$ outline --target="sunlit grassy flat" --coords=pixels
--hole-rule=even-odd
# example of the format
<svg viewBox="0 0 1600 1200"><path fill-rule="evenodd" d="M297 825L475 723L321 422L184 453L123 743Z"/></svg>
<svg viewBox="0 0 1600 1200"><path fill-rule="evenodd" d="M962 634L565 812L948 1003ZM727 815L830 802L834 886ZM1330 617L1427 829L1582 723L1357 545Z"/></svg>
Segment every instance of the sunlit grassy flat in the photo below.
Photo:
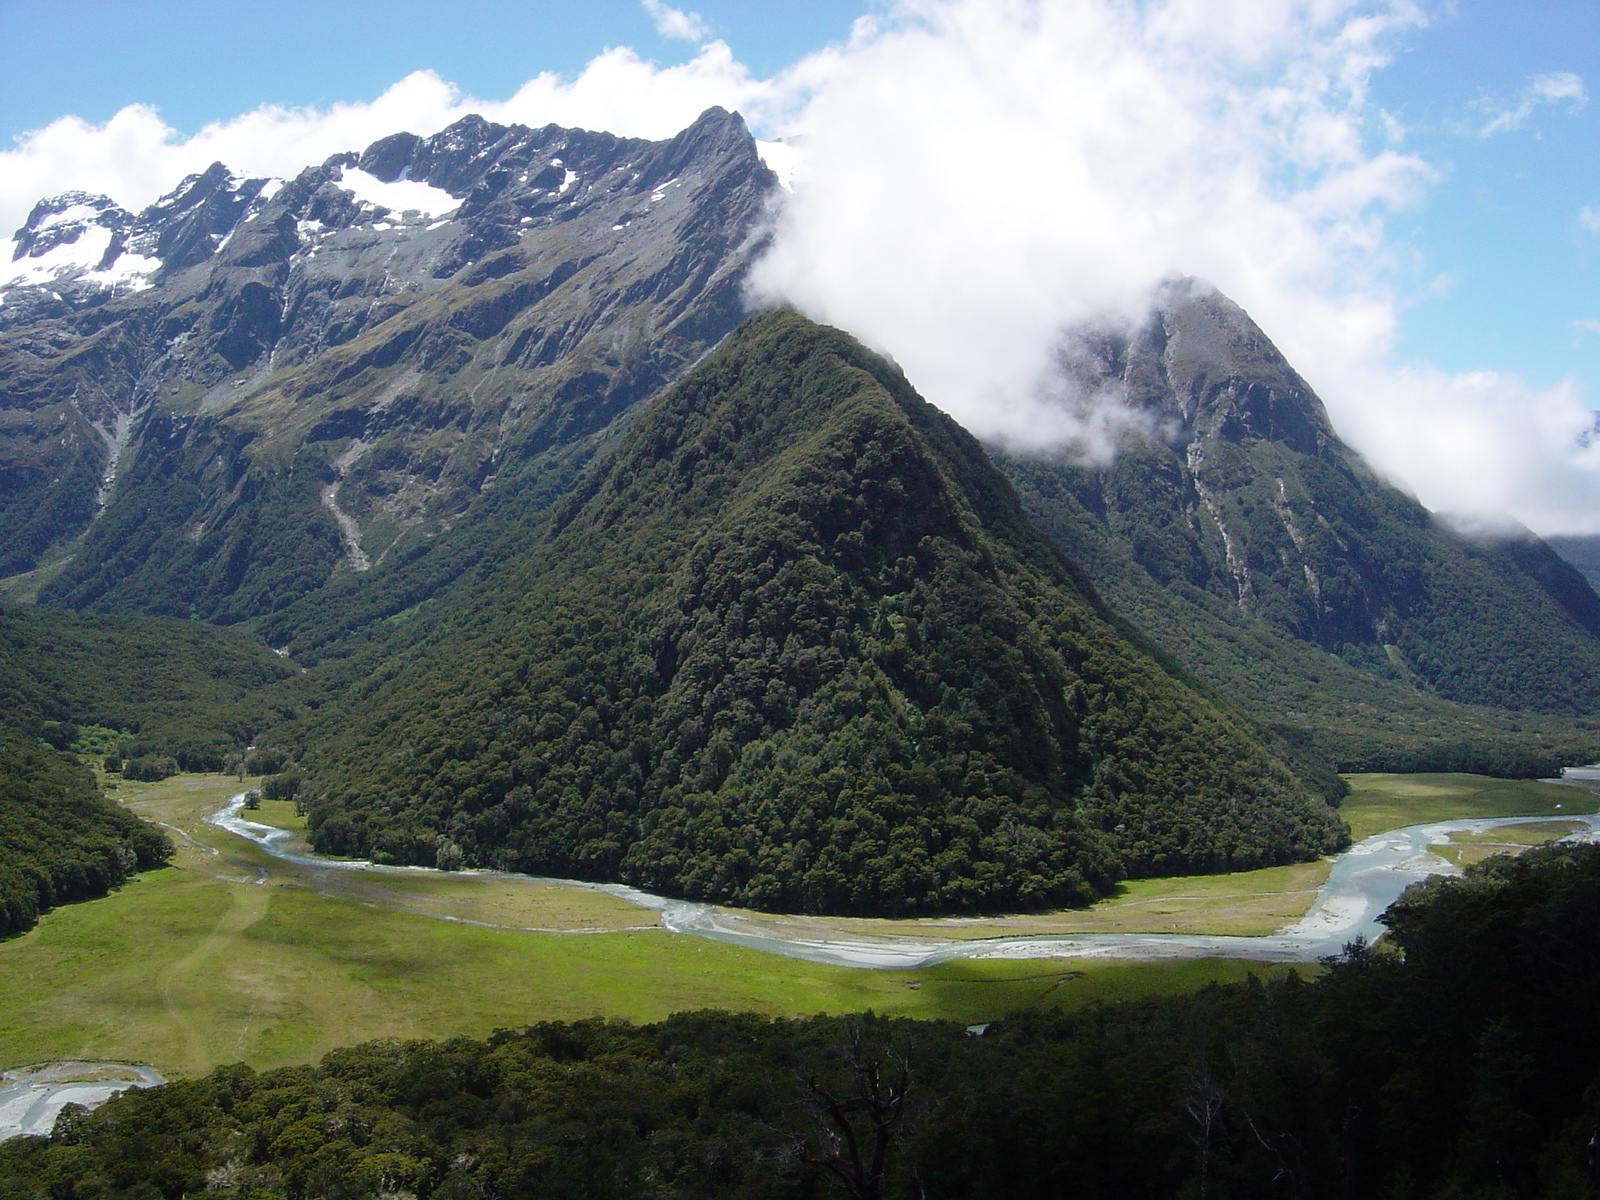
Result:
<svg viewBox="0 0 1600 1200"><path fill-rule="evenodd" d="M313 1060L334 1047L375 1037L475 1035L541 1020L607 1015L644 1020L699 1006L787 1014L862 1010L979 1022L1028 1006L1080 1004L1181 991L1269 968L1212 959L1169 964L1090 960L964 961L905 972L818 965L671 933L648 910L593 889L471 875L374 874L290 865L203 821L242 785L223 776L181 776L156 784L123 785L118 793L132 809L171 828L178 851L172 867L146 874L108 898L52 911L31 934L0 944L0 1068L59 1058L149 1061L167 1074L198 1073L229 1060L267 1066ZM945 939L1074 932L1268 933L1305 912L1327 865L1312 863L1230 875L1133 882L1086 911L969 920L845 921L749 914L773 927L818 936L910 936ZM1459 816L1550 815L1553 821L1461 840L1443 851L1462 860L1564 833L1560 812L1594 809L1594 796L1578 789L1450 776L1358 777L1344 815L1361 831ZM268 802L252 817L291 830L300 826L291 805Z"/></svg>

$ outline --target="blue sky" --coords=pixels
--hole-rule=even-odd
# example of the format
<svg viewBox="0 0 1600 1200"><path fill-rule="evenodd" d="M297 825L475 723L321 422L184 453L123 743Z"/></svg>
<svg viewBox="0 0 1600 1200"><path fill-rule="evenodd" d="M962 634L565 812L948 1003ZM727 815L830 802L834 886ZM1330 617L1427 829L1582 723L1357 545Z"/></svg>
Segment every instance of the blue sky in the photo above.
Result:
<svg viewBox="0 0 1600 1200"><path fill-rule="evenodd" d="M1507 403L1461 383L1460 372L1501 371L1537 389L1575 380L1588 408L1600 407L1600 94L1600 5L1593 0L1542 0L1537 6L1497 0L1423 4L1426 19L1382 40L1390 63L1373 72L1362 119L1368 157L1378 160L1384 147L1414 163L1406 204L1379 187L1371 211L1382 210L1381 245L1362 260L1367 285L1387 287L1396 326L1384 352L1394 372L1416 367L1457 376L1453 388L1440 382L1434 413L1458 395L1487 409ZM695 59L708 39L720 39L751 78L765 81L829 45L845 43L858 16L892 14L891 4L825 0L777 4L714 0L680 5L703 26L697 39L667 37L646 5L630 0L598 0L580 5L542 0L366 4L219 0L146 3L0 0L0 115L9 138L20 139L70 113L97 127L131 104L153 105L175 141L265 105L317 109L370 102L411 72L429 69L468 96L500 102L541 71L575 79L602 50L624 45L662 70ZM1430 484L1425 468L1391 447L1419 434L1382 430L1380 417L1350 409L1357 443L1395 474L1407 476L1430 503L1470 499L1471 482ZM1284 316L1271 311L1273 289L1261 288L1246 304L1289 349L1309 344L1314 305ZM1360 381L1313 375L1335 411L1359 404ZM1522 518L1547 527L1580 525L1574 499L1562 520L1511 504ZM1174 9L1226 9L1230 0L1166 0ZM1059 0L1057 8L1100 12L1106 0ZM877 339L911 362L887 330ZM1393 15L1401 0L1370 6ZM822 306L842 320L850 306ZM1337 345L1320 356L1336 362ZM1315 346L1302 357L1315 367Z"/></svg>
<svg viewBox="0 0 1600 1200"><path fill-rule="evenodd" d="M1394 221L1396 235L1421 256L1409 284L1414 306L1405 317L1404 352L1447 370L1486 368L1516 371L1531 381L1548 383L1570 373L1583 379L1592 408L1600 408L1600 332L1576 328L1573 322L1600 318L1600 230L1584 227L1579 216L1586 207L1600 212L1600 4L1590 0L1541 0L1536 4L1463 2L1408 39L1409 49L1373 78L1373 97L1396 115L1406 128L1406 145L1441 172L1418 208ZM1596 95L1586 104L1538 104L1520 128L1482 137L1490 113L1513 103L1532 77L1560 72L1576 73Z"/></svg>

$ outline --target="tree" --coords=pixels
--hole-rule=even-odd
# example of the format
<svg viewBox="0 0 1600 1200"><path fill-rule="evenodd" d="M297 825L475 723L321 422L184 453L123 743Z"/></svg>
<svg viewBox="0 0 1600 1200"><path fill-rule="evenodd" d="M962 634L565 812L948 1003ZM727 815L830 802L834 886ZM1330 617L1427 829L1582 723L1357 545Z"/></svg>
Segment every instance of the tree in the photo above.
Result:
<svg viewBox="0 0 1600 1200"><path fill-rule="evenodd" d="M861 1025L851 1024L844 1052L845 1079L833 1088L813 1074L807 1081L811 1128L795 1137L796 1156L804 1163L820 1168L841 1184L852 1200L881 1200L889 1159L906 1112L906 1100L911 1088L909 1061L891 1046L880 1048L869 1045Z"/></svg>

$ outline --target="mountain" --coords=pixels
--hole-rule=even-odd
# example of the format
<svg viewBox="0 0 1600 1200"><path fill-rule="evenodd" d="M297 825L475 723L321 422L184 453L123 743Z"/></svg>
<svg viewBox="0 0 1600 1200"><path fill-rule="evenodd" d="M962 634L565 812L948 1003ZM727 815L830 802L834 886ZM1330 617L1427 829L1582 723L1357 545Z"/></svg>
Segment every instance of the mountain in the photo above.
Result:
<svg viewBox="0 0 1600 1200"><path fill-rule="evenodd" d="M1204 283L1183 280L1166 286L1147 322L1130 334L1088 330L1071 339L1060 365L1086 395L1113 393L1140 415L1145 433L1125 437L1110 465L1086 466L1066 459L996 453L1038 524L1116 606L1194 672L1294 745L1308 746L1341 769L1489 769L1497 773L1549 773L1563 755L1592 756L1600 746L1590 716L1600 711L1600 600L1582 576L1537 538L1483 539L1460 534L1379 476L1337 436L1318 397L1242 310Z"/></svg>
<svg viewBox="0 0 1600 1200"><path fill-rule="evenodd" d="M1029 525L1015 495L971 436L915 395L898 371L842 335L781 311L754 316L703 365L647 405L564 503L551 537L419 630L416 640L384 645L337 702L306 716L297 735L316 790L310 819L318 847L393 861L477 865L631 883L676 894L786 910L895 913L1056 906L1090 900L1124 875L1249 867L1313 856L1343 843L1342 824L1237 720L1168 672Z"/></svg>
<svg viewBox="0 0 1600 1200"><path fill-rule="evenodd" d="M486 495L585 455L584 441L697 360L741 319L741 282L776 184L739 117L713 108L676 138L656 143L548 126L539 131L467 117L430 139L400 133L284 180L239 180L218 163L135 217L105 199L75 193L38 204L14 241L13 279L0 289L0 568L9 595L65 608L241 621L276 612L342 574L361 574L454 526Z"/></svg>
<svg viewBox="0 0 1600 1200"><path fill-rule="evenodd" d="M1581 573L1592 587L1600 587L1600 536L1590 535L1574 535L1548 538L1548 543L1561 557Z"/></svg>
<svg viewBox="0 0 1600 1200"><path fill-rule="evenodd" d="M216 165L138 215L79 192L39 203L15 238L12 273L0 286L0 597L40 604L10 665L44 720L102 722L194 764L264 738L307 770L318 846L398 862L510 866L773 908L896 913L1048 906L1089 899L1123 876L1228 869L1307 857L1339 843L1334 769L1471 769L1523 776L1600 756L1600 598L1537 538L1485 543L1457 533L1380 479L1336 437L1319 400L1243 312L1203 284L1173 283L1139 331L1082 330L1063 345L1060 368L1089 395L1117 393L1144 421L1107 466L982 449L849 338L779 312L744 320L743 284L780 188L739 116L714 109L665 142L463 120L430 139L400 133L282 180L245 180ZM190 687L195 643L177 641L174 704L154 713L143 662L127 686L83 672L101 620L111 647L177 636L154 617L219 623L254 641L215 642L219 687Z"/></svg>

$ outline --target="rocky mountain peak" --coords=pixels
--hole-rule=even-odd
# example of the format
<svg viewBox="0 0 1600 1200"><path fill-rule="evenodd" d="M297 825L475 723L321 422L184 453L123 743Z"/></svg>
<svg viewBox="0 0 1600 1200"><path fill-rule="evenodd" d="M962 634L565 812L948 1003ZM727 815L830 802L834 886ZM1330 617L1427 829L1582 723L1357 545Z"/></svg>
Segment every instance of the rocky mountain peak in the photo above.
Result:
<svg viewBox="0 0 1600 1200"><path fill-rule="evenodd" d="M1177 447L1217 440L1240 444L1262 440L1286 443L1301 454L1347 460L1353 455L1335 435L1323 403L1247 313L1208 282L1181 276L1167 281L1155 293L1149 315L1134 329L1090 325L1068 333L1057 357L1059 370L1085 395L1111 395L1153 419L1138 428L1155 429L1159 437Z"/></svg>
<svg viewBox="0 0 1600 1200"><path fill-rule="evenodd" d="M115 233L123 232L133 220L129 214L108 197L81 191L69 191L39 201L31 211L25 223L13 236L12 261L41 258L59 247L76 243L92 230L102 229Z"/></svg>
<svg viewBox="0 0 1600 1200"><path fill-rule="evenodd" d="M1158 295L1155 310L1131 346L1128 378L1135 386L1129 390L1141 400L1155 400L1167 416L1177 418L1190 435L1242 442L1254 439L1284 442L1300 453L1315 456L1349 452L1336 439L1324 405L1249 315L1239 306L1203 280L1183 279L1167 283Z"/></svg>
<svg viewBox="0 0 1600 1200"><path fill-rule="evenodd" d="M743 317L743 271L760 246L767 204L777 184L738 115L715 108L675 138L655 142L551 125L538 129L468 117L429 137L400 132L309 166L289 180L244 179L215 163L134 217L101 198L41 207L32 223L36 242L67 213L81 224L68 274L41 258L33 276L0 287L0 378L13 409L52 433L0 443L0 466L14 447L23 483L0 496L0 510L50 515L9 537L0 517L0 571L30 570L47 546L87 535L92 542L49 586L49 597L70 606L119 607L156 580L161 610L239 620L321 586L335 570L367 571L395 549L449 528L486 488L519 472L528 459L585 440L692 365ZM173 581L192 571L213 580L197 607ZM265 505L294 528L274 543L258 534ZM124 552L135 527L150 535L141 562ZM185 480L172 505L139 497ZM157 529L182 511L183 538Z"/></svg>

